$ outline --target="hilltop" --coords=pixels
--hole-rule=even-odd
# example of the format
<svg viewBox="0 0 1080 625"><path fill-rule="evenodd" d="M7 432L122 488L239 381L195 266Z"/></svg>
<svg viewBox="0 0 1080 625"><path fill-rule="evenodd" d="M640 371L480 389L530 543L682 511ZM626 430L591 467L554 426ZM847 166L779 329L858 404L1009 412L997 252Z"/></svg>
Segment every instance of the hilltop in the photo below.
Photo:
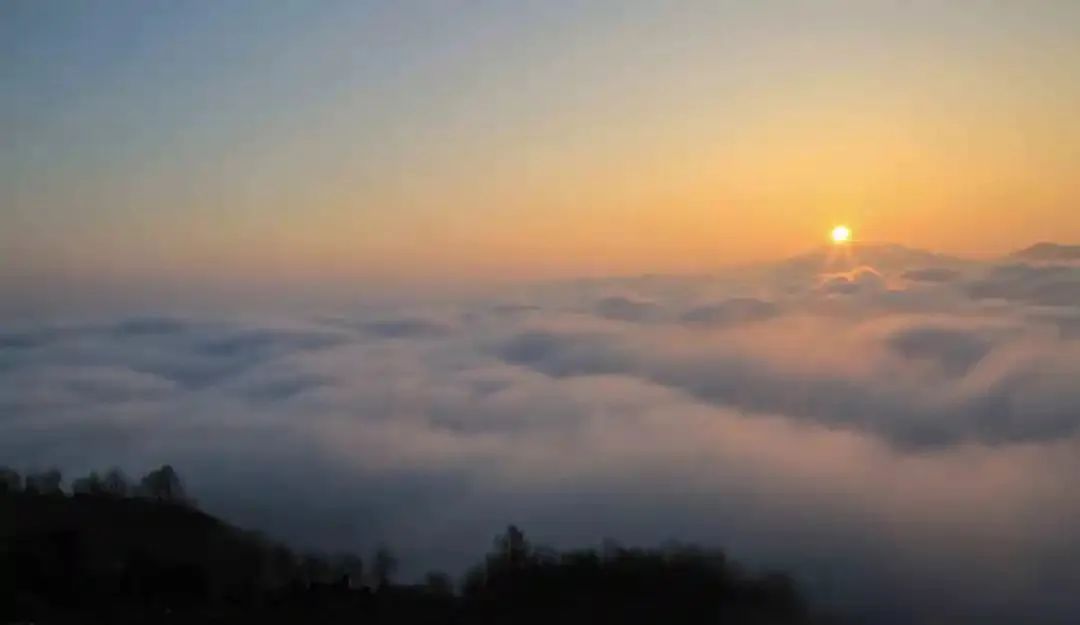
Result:
<svg viewBox="0 0 1080 625"><path fill-rule="evenodd" d="M1080 260L1080 245L1068 245L1049 242L1041 242L1012 253L1011 257L1015 259L1029 261L1075 261Z"/></svg>
<svg viewBox="0 0 1080 625"><path fill-rule="evenodd" d="M458 585L441 573L430 573L422 585L402 585L391 581L396 562L388 550L379 550L369 566L353 554L333 558L298 554L263 537L235 527L193 507L190 502L102 493L67 495L61 492L26 492L0 489L0 585L6 594L0 604L0 621L76 624L85 623L503 623L707 623L726 622L788 624L815 623L794 583L784 574L753 575L718 551L679 546L651 550L624 548L609 542L603 549L559 552L531 545L513 525L495 541L495 548Z"/></svg>

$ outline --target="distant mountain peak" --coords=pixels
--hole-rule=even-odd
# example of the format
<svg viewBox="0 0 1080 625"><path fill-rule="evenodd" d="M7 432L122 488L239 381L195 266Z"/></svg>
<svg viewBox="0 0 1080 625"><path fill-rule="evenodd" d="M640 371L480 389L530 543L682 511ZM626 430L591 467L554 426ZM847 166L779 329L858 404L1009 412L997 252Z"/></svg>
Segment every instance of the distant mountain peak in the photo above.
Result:
<svg viewBox="0 0 1080 625"><path fill-rule="evenodd" d="M782 264L788 268L801 267L819 272L822 267L835 268L869 266L879 269L905 269L913 267L930 267L958 265L964 263L960 259L943 254L886 242L854 242L846 244L824 246L789 259Z"/></svg>
<svg viewBox="0 0 1080 625"><path fill-rule="evenodd" d="M1080 260L1080 245L1068 245L1049 242L1040 242L1026 248L1012 253L1012 257L1025 260L1042 261L1075 261Z"/></svg>

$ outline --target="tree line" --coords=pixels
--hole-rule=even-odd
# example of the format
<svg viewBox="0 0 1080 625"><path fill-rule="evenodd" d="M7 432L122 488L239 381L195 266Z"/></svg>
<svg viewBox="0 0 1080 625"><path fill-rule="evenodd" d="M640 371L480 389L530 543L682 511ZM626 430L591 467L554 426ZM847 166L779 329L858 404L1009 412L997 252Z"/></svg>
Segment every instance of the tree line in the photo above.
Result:
<svg viewBox="0 0 1080 625"><path fill-rule="evenodd" d="M631 548L609 540L599 548L561 551L534 544L513 524L494 539L491 550L460 579L433 570L418 583L399 583L394 579L399 561L387 547L377 548L368 559L349 552L335 554L299 553L258 533L238 529L197 509L175 470L166 464L133 483L115 469L73 480L70 496L63 490L60 472L51 470L20 477L9 469L0 470L0 622L76 623L93 622L130 623L299 623L536 624L767 623L776 625L826 622L810 610L792 579L781 573L756 573L730 560L723 551L676 544L651 549Z"/></svg>
<svg viewBox="0 0 1080 625"><path fill-rule="evenodd" d="M102 473L94 470L86 476L73 480L71 484L71 495L103 496L120 498L135 497L150 499L161 502L189 505L194 505L194 501L189 498L179 476L172 466L167 464L149 472L136 482L132 482L119 468L112 468ZM59 469L53 468L38 472L30 472L24 477L17 471L8 467L0 467L0 493L19 493L60 496L66 494L63 488L63 474Z"/></svg>

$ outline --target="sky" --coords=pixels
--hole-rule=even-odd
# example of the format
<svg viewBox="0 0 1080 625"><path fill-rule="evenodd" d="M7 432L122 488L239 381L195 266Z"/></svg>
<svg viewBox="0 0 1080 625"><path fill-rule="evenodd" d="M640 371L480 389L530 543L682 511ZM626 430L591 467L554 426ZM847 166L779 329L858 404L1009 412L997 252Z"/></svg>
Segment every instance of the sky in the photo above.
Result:
<svg viewBox="0 0 1080 625"><path fill-rule="evenodd" d="M695 271L785 257L818 245L835 223L848 223L860 238L985 257L1042 240L1080 239L1078 200L1080 9L1074 2L403 2L227 2L4 3L0 9L0 239L4 287L34 291L58 284L134 290L163 284L396 286Z"/></svg>
<svg viewBox="0 0 1080 625"><path fill-rule="evenodd" d="M206 510L306 550L394 548L409 580L433 568L459 573L511 522L540 545L597 546L606 536L644 546L675 539L723 548L752 566L789 569L814 598L878 625L1080 623L1080 392L1080 3L1065 1L551 2L44 2L0 1L0 463L27 472L56 466L70 479L115 465L133 477L169 462ZM828 235L839 223L851 227L855 241L833 246Z"/></svg>

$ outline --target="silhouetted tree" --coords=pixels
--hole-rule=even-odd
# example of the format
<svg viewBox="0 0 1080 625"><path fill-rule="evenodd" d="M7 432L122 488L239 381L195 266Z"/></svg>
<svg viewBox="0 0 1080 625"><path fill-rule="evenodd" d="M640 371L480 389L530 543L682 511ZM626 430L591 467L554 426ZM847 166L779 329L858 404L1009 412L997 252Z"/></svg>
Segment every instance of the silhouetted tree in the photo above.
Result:
<svg viewBox="0 0 1080 625"><path fill-rule="evenodd" d="M284 546L265 541L261 544L263 555L263 575L264 583L270 587L282 587L294 581L298 581L301 575L299 563L294 553Z"/></svg>
<svg viewBox="0 0 1080 625"><path fill-rule="evenodd" d="M617 540L610 538L605 538L601 544L601 556L606 561L614 560L624 549L622 545Z"/></svg>
<svg viewBox="0 0 1080 625"><path fill-rule="evenodd" d="M439 571L430 571L425 577L425 588L430 594L444 597L454 595L454 585L450 576L443 572Z"/></svg>
<svg viewBox="0 0 1080 625"><path fill-rule="evenodd" d="M25 481L25 491L32 494L51 495L62 494L62 475L60 471L54 468L40 473L27 474Z"/></svg>
<svg viewBox="0 0 1080 625"><path fill-rule="evenodd" d="M466 622L472 625L524 625L616 623L620 625L698 625L724 623L743 625L821 625L827 621L811 618L791 578L781 574L755 575L729 562L721 551L674 544L658 549L630 549L607 540L600 549L558 551L531 544L519 528L512 525L494 540L492 551L466 577L461 594L455 594L451 578L442 572L429 572L422 586L393 586L398 561L386 547L380 547L371 558L369 576L379 593L353 587L364 571L363 562L354 554L296 556L294 552L256 532L244 532L192 507L157 505L156 501L187 501L178 477L167 465L145 476L140 494L151 500L120 501L118 497L48 497L19 495L0 497L0 622L239 623L336 625L342 623L437 625ZM103 477L95 472L73 484L75 492L111 495L128 491L122 475L115 469ZM31 493L60 493L59 470L32 475L26 480ZM0 468L0 485L19 484L17 473Z"/></svg>
<svg viewBox="0 0 1080 625"><path fill-rule="evenodd" d="M313 553L308 553L301 557L301 568L305 581L308 585L323 584L330 582L333 576L331 567L326 558L319 554Z"/></svg>
<svg viewBox="0 0 1080 625"><path fill-rule="evenodd" d="M110 496L122 498L129 496L130 488L128 480L120 469L114 467L107 472L102 481L102 486L105 494Z"/></svg>
<svg viewBox="0 0 1080 625"><path fill-rule="evenodd" d="M512 568L519 568L525 565L530 557L530 546L522 531L514 525L509 525L505 533L495 538L496 553L501 563Z"/></svg>
<svg viewBox="0 0 1080 625"><path fill-rule="evenodd" d="M188 504L190 501L187 496L181 480L173 468L169 465L163 465L159 469L152 471L141 479L139 493L144 497L163 502Z"/></svg>
<svg viewBox="0 0 1080 625"><path fill-rule="evenodd" d="M343 553L336 558L335 565L337 576L343 579L347 579L350 585L354 585L362 583L364 570L362 558L352 553Z"/></svg>
<svg viewBox="0 0 1080 625"><path fill-rule="evenodd" d="M112 468L103 476L95 471L84 477L72 482L72 493L79 495L108 496L122 498L129 494L129 486L126 478L118 468Z"/></svg>
<svg viewBox="0 0 1080 625"><path fill-rule="evenodd" d="M22 477L18 472L8 467L0 467L0 494L5 493L12 493L21 491L23 487Z"/></svg>
<svg viewBox="0 0 1080 625"><path fill-rule="evenodd" d="M387 547L381 546L376 551L372 560L372 574L374 583L378 587L388 586L397 570L398 562L396 558Z"/></svg>
<svg viewBox="0 0 1080 625"><path fill-rule="evenodd" d="M73 494L82 495L92 495L97 496L105 494L106 491L103 480L95 470L85 477L76 479L72 483L71 489Z"/></svg>

